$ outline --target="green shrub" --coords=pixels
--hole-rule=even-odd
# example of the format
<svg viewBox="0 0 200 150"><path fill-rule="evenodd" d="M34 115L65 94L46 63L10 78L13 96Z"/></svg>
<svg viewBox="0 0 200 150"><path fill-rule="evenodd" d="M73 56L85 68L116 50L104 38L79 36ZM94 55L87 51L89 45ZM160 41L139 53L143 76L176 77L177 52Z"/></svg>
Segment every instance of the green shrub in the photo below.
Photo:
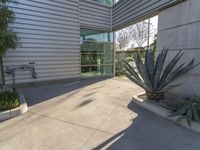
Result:
<svg viewBox="0 0 200 150"><path fill-rule="evenodd" d="M1 92L0 93L0 111L4 111L12 109L20 106L19 94L17 92L7 91L3 91Z"/></svg>
<svg viewBox="0 0 200 150"><path fill-rule="evenodd" d="M116 60L115 62L116 66L115 70L116 76L120 76L125 74L125 69L122 63L122 60Z"/></svg>
<svg viewBox="0 0 200 150"><path fill-rule="evenodd" d="M177 119L178 120L183 117L184 118L187 120L189 126L193 120L193 122L197 122L200 123L200 103L195 99L187 99L187 101L181 108L177 110L169 116L171 117L176 116L182 116Z"/></svg>

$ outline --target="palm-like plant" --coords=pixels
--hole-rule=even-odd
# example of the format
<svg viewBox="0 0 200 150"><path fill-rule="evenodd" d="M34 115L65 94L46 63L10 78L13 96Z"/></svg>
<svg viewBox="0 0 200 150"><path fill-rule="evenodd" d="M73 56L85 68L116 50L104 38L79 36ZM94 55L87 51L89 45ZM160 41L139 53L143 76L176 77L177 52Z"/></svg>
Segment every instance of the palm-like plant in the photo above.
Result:
<svg viewBox="0 0 200 150"><path fill-rule="evenodd" d="M172 84L173 80L174 81L198 65L198 64L194 65L194 59L193 59L187 64L183 63L179 65L177 65L179 61L183 54L183 52L179 51L171 60L168 64L165 64L166 58L168 53L168 49L163 49L158 55L155 59L153 50L149 49L150 50L146 50L145 60L143 61L139 53L139 51L134 57L136 65L137 70L132 67L128 62L124 60L123 63L127 71L126 74L127 77L136 84L144 89L148 98L149 99L158 101L164 99L164 93L183 84Z"/></svg>
<svg viewBox="0 0 200 150"><path fill-rule="evenodd" d="M9 26L9 24L13 24L15 20L15 14L7 5L7 3L12 2L16 2L13 0L0 0L0 53L1 57L9 48L14 49L18 47L16 46L19 46L18 40L19 40L17 36L16 32L13 31Z"/></svg>

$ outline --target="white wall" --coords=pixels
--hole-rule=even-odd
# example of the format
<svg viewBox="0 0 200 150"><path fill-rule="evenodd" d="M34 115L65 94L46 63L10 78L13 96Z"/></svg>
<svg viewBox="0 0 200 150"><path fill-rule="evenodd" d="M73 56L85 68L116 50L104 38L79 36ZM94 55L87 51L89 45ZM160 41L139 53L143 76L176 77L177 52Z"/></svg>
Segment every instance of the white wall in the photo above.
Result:
<svg viewBox="0 0 200 150"><path fill-rule="evenodd" d="M179 50L183 50L184 54L183 59L182 57L182 62L187 62L193 58L195 58L195 63L196 63L200 62L200 10L199 8L200 4L200 0L187 0L177 5L170 8L164 10L159 13L159 17L158 38L158 48L159 50L163 48L163 47L170 48L169 58L175 55ZM178 82L184 82L184 85L170 92L182 96L192 96L196 95L200 97L200 66L197 67L185 75L184 77L177 81Z"/></svg>

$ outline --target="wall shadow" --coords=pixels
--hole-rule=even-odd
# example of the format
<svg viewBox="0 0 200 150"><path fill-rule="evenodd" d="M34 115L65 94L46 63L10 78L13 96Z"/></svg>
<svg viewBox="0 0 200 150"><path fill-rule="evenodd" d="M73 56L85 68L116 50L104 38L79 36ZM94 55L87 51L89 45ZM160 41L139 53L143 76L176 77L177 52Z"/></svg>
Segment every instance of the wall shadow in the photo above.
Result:
<svg viewBox="0 0 200 150"><path fill-rule="evenodd" d="M18 91L24 95L27 101L28 105L28 106L32 106L42 102L47 101L53 98L66 93L70 93L69 94L68 96L72 96L78 93L81 89L81 88L106 80L111 78L109 77L104 77L100 78L84 79L76 82L66 83L62 83L45 85L35 86L23 88L18 88L17 91ZM102 86L98 86L100 87L94 87L96 88L91 90L94 90L93 93L89 93L92 94L96 93L94 91L101 87ZM89 95L85 95L86 98Z"/></svg>
<svg viewBox="0 0 200 150"><path fill-rule="evenodd" d="M132 120L132 124L126 129L114 135L106 141L95 147L91 150L100 150L104 149L109 150L198 150L200 149L200 145L198 141L200 140L200 135L192 132L182 127L178 126L177 126L173 123L159 116L154 114L139 106L132 101L128 104L128 108L136 113L137 113L137 117Z"/></svg>

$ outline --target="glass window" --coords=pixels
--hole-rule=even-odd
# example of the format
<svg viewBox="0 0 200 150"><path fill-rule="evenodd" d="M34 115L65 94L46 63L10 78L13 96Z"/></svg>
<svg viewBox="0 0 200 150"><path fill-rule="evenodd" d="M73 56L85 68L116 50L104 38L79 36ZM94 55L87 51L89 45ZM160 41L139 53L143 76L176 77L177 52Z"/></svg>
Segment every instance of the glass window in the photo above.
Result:
<svg viewBox="0 0 200 150"><path fill-rule="evenodd" d="M81 38L80 36L81 42L81 66L82 76L87 76L106 75L113 75L113 38L112 34L113 33L94 30L85 29L81 29Z"/></svg>
<svg viewBox="0 0 200 150"><path fill-rule="evenodd" d="M115 4L120 1L118 0L114 0L113 3Z"/></svg>
<svg viewBox="0 0 200 150"><path fill-rule="evenodd" d="M100 3L102 3L112 5L112 0L92 0Z"/></svg>

